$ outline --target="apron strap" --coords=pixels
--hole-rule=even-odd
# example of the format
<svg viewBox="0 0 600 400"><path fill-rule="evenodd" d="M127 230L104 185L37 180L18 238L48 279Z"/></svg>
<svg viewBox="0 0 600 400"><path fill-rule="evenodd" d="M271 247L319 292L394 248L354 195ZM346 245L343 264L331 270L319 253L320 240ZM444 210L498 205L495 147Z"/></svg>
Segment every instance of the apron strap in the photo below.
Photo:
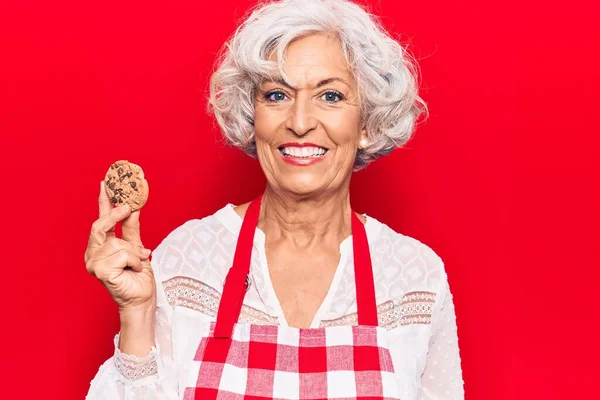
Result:
<svg viewBox="0 0 600 400"><path fill-rule="evenodd" d="M219 306L214 333L214 338L231 338L234 324L236 323L240 314L246 289L246 279L249 273L255 230L257 226L260 210L262 194L258 198L251 202L247 210L243 220L234 256L233 265L229 270L225 282L223 292Z"/></svg>
<svg viewBox="0 0 600 400"><path fill-rule="evenodd" d="M233 263L226 278L217 316L213 338L231 339L234 325L237 321L240 314L246 290L245 282L249 272L255 231L259 218L262 194L249 205L244 217L237 243ZM352 210L351 217L353 241L354 265L356 288L358 325L378 326L378 322L372 265L366 232L363 224Z"/></svg>
<svg viewBox="0 0 600 400"><path fill-rule="evenodd" d="M355 280L357 304L358 325L378 326L378 320L373 272L369 246L364 225L351 209L354 264Z"/></svg>

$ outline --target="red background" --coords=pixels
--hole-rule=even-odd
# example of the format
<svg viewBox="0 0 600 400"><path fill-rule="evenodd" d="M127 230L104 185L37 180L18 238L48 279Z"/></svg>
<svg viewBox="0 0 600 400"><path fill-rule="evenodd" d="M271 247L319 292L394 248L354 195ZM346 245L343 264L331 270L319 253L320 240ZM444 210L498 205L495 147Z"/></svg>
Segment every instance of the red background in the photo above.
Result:
<svg viewBox="0 0 600 400"><path fill-rule="evenodd" d="M479 0L413 2L384 0L370 3L387 27L407 42L421 65L423 93L432 113L408 146L357 174L353 182L354 207L432 246L445 260L456 305L467 399L566 399L595 397L600 362L597 291L599 274L597 256L599 127L599 36L593 2L573 1L554 7L549 2L510 0L489 4ZM188 219L206 216L225 204L246 202L262 189L264 181L256 161L222 145L214 121L205 114L207 82L215 54L253 1L97 2L4 0L0 4L0 93L2 249L2 327L0 331L0 397L7 399L82 399L99 365L112 354L111 338L118 329L117 309L103 287L85 272L83 257L90 225L97 216L97 187L111 161L124 158L143 165L150 183L151 197L142 214L142 231L147 247L154 248L170 231Z"/></svg>

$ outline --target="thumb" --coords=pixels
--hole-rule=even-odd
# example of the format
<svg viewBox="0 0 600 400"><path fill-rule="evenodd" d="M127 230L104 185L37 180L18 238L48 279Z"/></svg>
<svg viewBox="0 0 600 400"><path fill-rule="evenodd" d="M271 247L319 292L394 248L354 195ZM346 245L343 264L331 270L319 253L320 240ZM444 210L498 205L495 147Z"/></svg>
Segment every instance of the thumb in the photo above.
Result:
<svg viewBox="0 0 600 400"><path fill-rule="evenodd" d="M131 213L127 218L122 221L122 233L123 239L135 245L142 246L140 231L140 211L138 210Z"/></svg>

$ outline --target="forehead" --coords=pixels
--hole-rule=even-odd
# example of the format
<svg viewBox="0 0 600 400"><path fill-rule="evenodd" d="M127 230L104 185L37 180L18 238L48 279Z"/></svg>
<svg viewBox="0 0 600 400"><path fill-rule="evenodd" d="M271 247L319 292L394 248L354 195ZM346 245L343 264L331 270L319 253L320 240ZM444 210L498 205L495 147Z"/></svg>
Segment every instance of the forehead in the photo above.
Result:
<svg viewBox="0 0 600 400"><path fill-rule="evenodd" d="M291 42L287 47L285 51L285 60L283 66L284 72L294 81L301 85L312 81L325 79L334 76L342 78L350 82L354 80L351 72L348 67L340 42L335 36L321 33L316 33L299 38ZM272 61L277 61L277 55L274 51L269 58Z"/></svg>

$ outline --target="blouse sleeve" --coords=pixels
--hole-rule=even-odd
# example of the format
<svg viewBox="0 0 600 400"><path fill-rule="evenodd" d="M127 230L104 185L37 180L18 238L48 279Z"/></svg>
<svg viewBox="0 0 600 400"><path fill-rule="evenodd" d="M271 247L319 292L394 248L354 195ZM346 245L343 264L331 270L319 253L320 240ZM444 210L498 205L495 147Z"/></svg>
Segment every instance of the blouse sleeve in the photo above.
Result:
<svg viewBox="0 0 600 400"><path fill-rule="evenodd" d="M162 283L159 267L161 260L161 245L153 253L151 263L154 274L157 294L157 305L155 323L155 333L156 341L145 357L139 357L122 353L119 349L119 335L117 334L114 341L115 348L114 355L103 364L92 381L86 400L132 400L136 399L153 400L174 400L179 398L177 387L177 369L173 357L171 336L172 318L173 310L167 300Z"/></svg>
<svg viewBox="0 0 600 400"><path fill-rule="evenodd" d="M459 350L455 310L446 274L442 272L441 289L435 303L432 316L432 332L426 365L421 380L422 384L418 400L464 400L464 393L460 355Z"/></svg>

